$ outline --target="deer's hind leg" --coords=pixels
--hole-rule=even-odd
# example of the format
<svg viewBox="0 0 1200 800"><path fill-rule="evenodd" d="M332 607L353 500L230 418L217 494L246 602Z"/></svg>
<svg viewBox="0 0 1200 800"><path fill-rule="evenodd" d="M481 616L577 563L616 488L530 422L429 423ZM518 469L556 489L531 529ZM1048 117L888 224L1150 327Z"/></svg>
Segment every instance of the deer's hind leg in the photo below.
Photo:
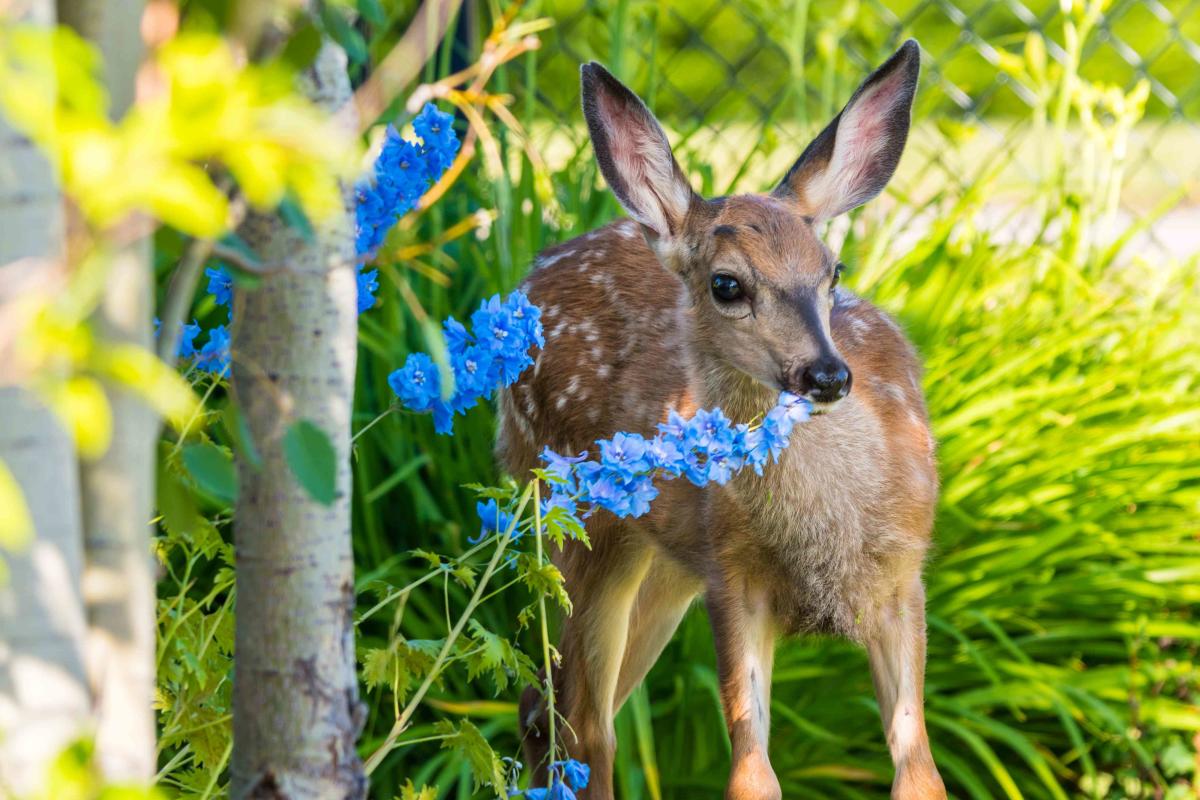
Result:
<svg viewBox="0 0 1200 800"><path fill-rule="evenodd" d="M639 589L631 611L626 647L620 670L613 710L614 716L656 662L673 635L689 606L703 588L702 580L666 555L657 554L653 558Z"/></svg>
<svg viewBox="0 0 1200 800"><path fill-rule="evenodd" d="M639 536L617 521L597 520L598 524L588 527L593 546L591 551L576 545L567 548L559 562L574 612L564 620L559 645L561 665L553 677L558 712L566 721L556 727L557 759L568 755L591 766L591 780L587 789L578 795L583 800L613 800L612 768L615 749L614 710L619 674L626 647L631 609L651 559L651 550ZM549 756L548 719L543 699L527 691L520 710L528 765L534 768L535 780L544 787Z"/></svg>

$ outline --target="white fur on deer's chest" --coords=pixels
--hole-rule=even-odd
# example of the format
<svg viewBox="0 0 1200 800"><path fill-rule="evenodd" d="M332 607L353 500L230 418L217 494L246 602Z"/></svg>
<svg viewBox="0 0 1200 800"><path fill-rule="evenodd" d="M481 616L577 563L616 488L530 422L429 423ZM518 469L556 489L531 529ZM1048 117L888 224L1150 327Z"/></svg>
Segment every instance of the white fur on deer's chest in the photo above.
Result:
<svg viewBox="0 0 1200 800"><path fill-rule="evenodd" d="M878 420L850 397L830 411L796 427L791 442L777 464L768 465L763 477L739 481L735 491L747 510L757 544L771 554L768 560L779 573L774 582L781 587L798 627L849 633L858 612L856 593L871 593L873 578L879 571L879 512L884 489L884 437Z"/></svg>

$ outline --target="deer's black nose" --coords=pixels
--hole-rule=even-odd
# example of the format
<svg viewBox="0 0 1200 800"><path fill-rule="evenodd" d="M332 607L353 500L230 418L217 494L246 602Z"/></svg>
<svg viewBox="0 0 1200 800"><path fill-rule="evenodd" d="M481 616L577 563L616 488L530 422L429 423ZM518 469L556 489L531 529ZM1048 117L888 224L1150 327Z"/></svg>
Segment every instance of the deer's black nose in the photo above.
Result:
<svg viewBox="0 0 1200 800"><path fill-rule="evenodd" d="M846 364L838 359L822 359L804 368L800 382L801 394L805 395L817 402L828 403L838 401L849 393L852 381L852 376Z"/></svg>

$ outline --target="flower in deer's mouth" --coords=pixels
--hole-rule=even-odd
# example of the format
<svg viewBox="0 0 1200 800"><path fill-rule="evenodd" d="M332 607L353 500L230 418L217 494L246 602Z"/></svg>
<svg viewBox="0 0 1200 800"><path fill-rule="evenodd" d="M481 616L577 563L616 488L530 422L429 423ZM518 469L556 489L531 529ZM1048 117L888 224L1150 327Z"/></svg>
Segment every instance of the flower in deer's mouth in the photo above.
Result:
<svg viewBox="0 0 1200 800"><path fill-rule="evenodd" d="M440 378L437 367L426 353L413 353L408 356L404 367L391 373L388 378L389 385L405 405L414 411L423 412L433 410L436 403L440 402Z"/></svg>
<svg viewBox="0 0 1200 800"><path fill-rule="evenodd" d="M685 455L680 446L681 436L671 436L661 433L647 443L646 453L653 467L662 470L672 475L682 474L686 467Z"/></svg>
<svg viewBox="0 0 1200 800"><path fill-rule="evenodd" d="M546 465L546 472L561 479L563 482L553 487L555 491L564 491L573 495L577 489L574 467L585 460L587 456L586 452L573 457L560 455L549 448L545 447L540 457Z"/></svg>
<svg viewBox="0 0 1200 800"><path fill-rule="evenodd" d="M601 463L608 469L618 474L626 480L635 474L649 470L651 466L647 453L647 445L643 437L637 434L617 432L611 440L601 441Z"/></svg>

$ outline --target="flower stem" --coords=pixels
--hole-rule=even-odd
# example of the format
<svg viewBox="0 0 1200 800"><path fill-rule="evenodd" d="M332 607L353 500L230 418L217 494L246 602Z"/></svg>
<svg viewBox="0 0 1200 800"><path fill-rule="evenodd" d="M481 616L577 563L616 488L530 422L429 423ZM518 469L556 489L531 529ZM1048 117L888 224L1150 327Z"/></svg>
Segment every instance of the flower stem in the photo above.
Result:
<svg viewBox="0 0 1200 800"><path fill-rule="evenodd" d="M385 740L365 762L366 775L372 774L386 756L396 747L399 736L407 729L410 719L447 662L453 646L467 624L484 595L484 590L500 563L506 547L512 540L511 535L532 495L533 487L529 486L523 493L515 514L507 529L500 537L495 551L469 602L447 637L432 667L423 682L393 725Z"/></svg>

